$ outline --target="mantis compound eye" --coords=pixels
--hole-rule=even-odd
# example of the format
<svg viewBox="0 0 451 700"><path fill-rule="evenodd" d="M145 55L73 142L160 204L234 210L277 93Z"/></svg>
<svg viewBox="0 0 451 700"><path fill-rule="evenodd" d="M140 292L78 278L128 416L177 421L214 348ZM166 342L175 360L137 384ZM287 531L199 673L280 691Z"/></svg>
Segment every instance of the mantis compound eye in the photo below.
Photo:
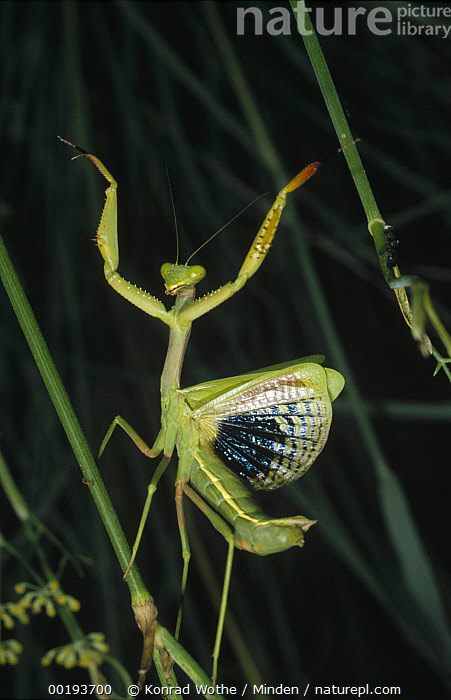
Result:
<svg viewBox="0 0 451 700"><path fill-rule="evenodd" d="M166 278L167 274L172 266L172 264L170 263L165 263L161 266L160 271L161 275L163 278L164 279Z"/></svg>
<svg viewBox="0 0 451 700"><path fill-rule="evenodd" d="M206 271L202 266L198 265L194 265L189 267L187 271L187 280L190 282L195 284L201 280L205 277Z"/></svg>

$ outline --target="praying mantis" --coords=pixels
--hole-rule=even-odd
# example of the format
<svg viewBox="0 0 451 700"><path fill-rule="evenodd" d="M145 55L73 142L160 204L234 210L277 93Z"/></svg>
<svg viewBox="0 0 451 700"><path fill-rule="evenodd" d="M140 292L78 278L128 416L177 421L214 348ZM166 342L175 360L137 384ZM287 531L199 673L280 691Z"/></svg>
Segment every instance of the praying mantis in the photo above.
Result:
<svg viewBox="0 0 451 700"><path fill-rule="evenodd" d="M135 559L153 496L175 450L179 456L175 487L176 511L181 541L183 562L181 593L182 601L187 582L190 549L183 507L184 496L188 497L204 514L226 541L228 548L220 608L213 654L212 682L216 681L219 656L235 547L261 556L276 553L304 544L304 533L316 522L303 516L273 519L267 516L251 495L247 483L255 489L272 490L296 480L312 465L327 441L332 418L332 403L344 388L344 377L335 370L322 367L323 356L315 355L260 369L243 375L210 381L184 389L180 388L182 364L193 321L221 304L238 292L257 271L268 253L289 194L305 183L320 168L320 161L308 165L280 191L264 220L235 279L195 300L195 287L207 272L199 265L163 263L161 269L166 294L176 298L169 312L160 300L125 280L118 272L119 258L117 228L117 181L98 158L60 137L63 142L75 148L96 167L107 181L106 199L97 231L96 241L104 262L104 274L108 283L129 302L169 326L169 343L161 378L161 428L151 448L121 416L115 417L100 447L100 456L118 424L149 459L163 455L149 484L145 503L126 577ZM180 629L182 605L180 605L175 634L177 639Z"/></svg>

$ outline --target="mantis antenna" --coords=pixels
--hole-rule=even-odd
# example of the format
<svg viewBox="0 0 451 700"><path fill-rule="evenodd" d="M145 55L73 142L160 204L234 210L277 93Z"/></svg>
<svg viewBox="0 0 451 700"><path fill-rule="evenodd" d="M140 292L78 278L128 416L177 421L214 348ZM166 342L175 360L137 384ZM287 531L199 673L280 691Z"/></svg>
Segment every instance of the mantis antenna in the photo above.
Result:
<svg viewBox="0 0 451 700"><path fill-rule="evenodd" d="M188 265L189 261L198 253L220 233L245 212L249 208L256 202L265 195L263 194L258 196L248 204L239 212L235 215L225 224L218 230L214 233L205 241L190 255L185 264Z"/></svg>
<svg viewBox="0 0 451 700"><path fill-rule="evenodd" d="M178 266L179 254L179 238L177 221L174 201L171 183L169 173L168 166L166 162L166 172L171 201L172 208L174 220L176 239L176 263Z"/></svg>

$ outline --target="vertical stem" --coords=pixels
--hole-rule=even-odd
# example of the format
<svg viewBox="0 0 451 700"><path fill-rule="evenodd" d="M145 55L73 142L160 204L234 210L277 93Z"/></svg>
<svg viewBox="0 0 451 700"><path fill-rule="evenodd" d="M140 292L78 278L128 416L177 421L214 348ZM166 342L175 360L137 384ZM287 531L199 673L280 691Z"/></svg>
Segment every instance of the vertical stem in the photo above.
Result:
<svg viewBox="0 0 451 700"><path fill-rule="evenodd" d="M304 1L291 0L291 4L299 25L302 29L302 37L320 88L339 141L342 146L352 141L353 137L327 64ZM348 164L368 220L378 219L382 218L357 149L353 146L346 148L343 152Z"/></svg>
<svg viewBox="0 0 451 700"><path fill-rule="evenodd" d="M109 496L79 422L57 370L33 312L12 264L3 241L0 236L0 276L51 399L65 431L74 453L103 522L121 567L124 572L130 558L130 549ZM151 599L135 565L131 570L128 582L133 604Z"/></svg>

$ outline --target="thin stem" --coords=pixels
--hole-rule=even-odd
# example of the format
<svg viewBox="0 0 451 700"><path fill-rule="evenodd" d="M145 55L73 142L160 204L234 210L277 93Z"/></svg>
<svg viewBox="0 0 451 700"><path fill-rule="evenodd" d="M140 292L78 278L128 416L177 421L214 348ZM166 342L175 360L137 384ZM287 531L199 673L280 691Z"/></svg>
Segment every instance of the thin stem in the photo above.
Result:
<svg viewBox="0 0 451 700"><path fill-rule="evenodd" d="M311 21L309 13L305 9L305 3L291 0L291 5L296 16L301 11L305 29L302 33L302 37L332 122L341 145L343 146L352 141L353 137L323 53ZM348 164L368 220L378 219L382 218L358 152L356 147L345 148L343 152Z"/></svg>
<svg viewBox="0 0 451 700"><path fill-rule="evenodd" d="M121 567L124 572L130 559L130 549L86 439L54 363L30 305L12 264L3 241L0 236L0 275L9 298L55 408L62 424L82 472L106 529ZM151 599L136 567L133 567L127 580L133 604Z"/></svg>

